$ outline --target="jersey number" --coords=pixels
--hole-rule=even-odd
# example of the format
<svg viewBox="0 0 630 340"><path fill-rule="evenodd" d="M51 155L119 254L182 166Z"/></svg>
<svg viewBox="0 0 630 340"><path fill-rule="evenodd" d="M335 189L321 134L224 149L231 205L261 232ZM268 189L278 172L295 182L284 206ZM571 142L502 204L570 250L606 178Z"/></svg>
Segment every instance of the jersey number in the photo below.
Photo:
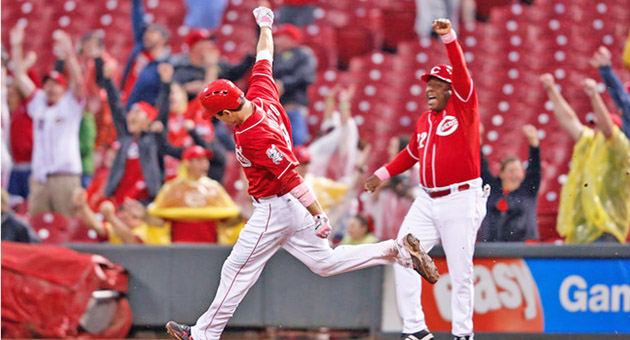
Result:
<svg viewBox="0 0 630 340"><path fill-rule="evenodd" d="M418 148L421 149L425 146L424 144L425 140L427 137L427 132L424 132L418 136L418 144L419 144Z"/></svg>
<svg viewBox="0 0 630 340"><path fill-rule="evenodd" d="M270 105L270 109L267 111L267 115L272 118L271 121L275 123L276 127L279 131L283 137L289 149L292 149L292 142L290 137L288 131L283 123L281 122L280 115L279 111L272 105Z"/></svg>

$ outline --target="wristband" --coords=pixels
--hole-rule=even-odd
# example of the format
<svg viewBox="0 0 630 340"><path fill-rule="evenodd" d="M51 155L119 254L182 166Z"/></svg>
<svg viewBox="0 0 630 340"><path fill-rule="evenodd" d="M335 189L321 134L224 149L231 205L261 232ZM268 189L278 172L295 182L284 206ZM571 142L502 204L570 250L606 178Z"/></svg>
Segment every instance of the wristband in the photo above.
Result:
<svg viewBox="0 0 630 340"><path fill-rule="evenodd" d="M446 34L441 36L441 39L444 44L447 44L452 42L456 40L457 38L456 32L452 29L451 30L448 34Z"/></svg>
<svg viewBox="0 0 630 340"><path fill-rule="evenodd" d="M311 205L316 201L316 197L306 182L302 182L302 183L293 188L290 192L305 208Z"/></svg>
<svg viewBox="0 0 630 340"><path fill-rule="evenodd" d="M271 64L273 61L273 57L269 51L267 50L261 50L263 51L259 51L256 55L256 62L260 61L261 60L268 60Z"/></svg>
<svg viewBox="0 0 630 340"><path fill-rule="evenodd" d="M378 169L374 174L379 180L384 181L390 178L391 176L389 172L385 167L382 167Z"/></svg>

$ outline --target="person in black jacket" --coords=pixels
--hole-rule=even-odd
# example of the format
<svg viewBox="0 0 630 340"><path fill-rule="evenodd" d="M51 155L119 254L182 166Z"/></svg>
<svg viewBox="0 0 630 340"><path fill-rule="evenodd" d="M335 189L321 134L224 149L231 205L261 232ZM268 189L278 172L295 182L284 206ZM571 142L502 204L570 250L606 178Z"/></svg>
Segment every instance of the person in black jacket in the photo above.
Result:
<svg viewBox="0 0 630 340"><path fill-rule="evenodd" d="M155 119L165 126L168 118L168 106L160 103L169 100L158 95L157 104L162 109L158 112L154 107L145 102L135 103L126 115L121 104L119 92L114 86L110 77L112 72L107 66L103 66L102 58L95 58L97 84L106 90L114 124L117 130L117 140L120 146L109 174L104 191L105 196L112 198L117 206L122 204L126 197L132 198L148 204L157 194L163 182L164 176L163 152L159 149L158 134L150 131L151 125ZM173 72L172 65L162 63L157 67L162 83L170 83Z"/></svg>
<svg viewBox="0 0 630 340"><path fill-rule="evenodd" d="M540 186L541 174L539 141L536 128L531 125L525 125L522 130L529 142L529 154L527 170L524 170L521 160L516 157L509 157L501 161L501 169L499 175L495 177L490 170L488 163L481 152L481 177L484 183L491 185L491 192L487 204L487 213L479 232L478 240L488 242L505 242L535 240L539 238L536 215L537 205L537 194Z"/></svg>
<svg viewBox="0 0 630 340"><path fill-rule="evenodd" d="M286 111L291 123L293 142L294 146L305 144L309 139L306 120L308 103L307 89L314 81L316 76L317 60L311 49L301 45L302 33L296 26L285 24L278 27L274 32L274 38L275 52L273 73L281 98L281 103Z"/></svg>
<svg viewBox="0 0 630 340"><path fill-rule="evenodd" d="M183 125L195 144L200 146L209 151L211 155L210 160L210 165L207 176L221 183L225 172L227 147L219 140L217 134L210 140L206 140L197 129L194 121L190 119L186 119ZM151 132L159 133L157 141L158 143L158 149L163 154L168 155L177 159L181 159L182 155L186 148L172 145L168 139L168 134L161 122L156 121L151 128ZM178 100L171 101L171 93L174 91L173 86L181 86L181 84L168 82L163 82L160 90L158 107L159 112L169 112L173 111L173 103L178 103ZM184 102L179 103L184 106ZM186 99L178 99L181 101Z"/></svg>
<svg viewBox="0 0 630 340"><path fill-rule="evenodd" d="M193 29L187 35L185 42L189 49L187 53L183 53L172 57L171 62L175 68L174 77L174 81L183 84L189 97L189 101L195 99L198 93L202 91L205 85L217 79L227 79L235 82L243 77L255 62L255 57L252 55L246 55L238 64L230 64L227 60L221 59L220 51L214 42L216 35L209 31L204 29Z"/></svg>
<svg viewBox="0 0 630 340"><path fill-rule="evenodd" d="M1 240L4 241L28 243L42 243L33 228L26 222L16 217L9 207L9 194L2 188L1 213Z"/></svg>

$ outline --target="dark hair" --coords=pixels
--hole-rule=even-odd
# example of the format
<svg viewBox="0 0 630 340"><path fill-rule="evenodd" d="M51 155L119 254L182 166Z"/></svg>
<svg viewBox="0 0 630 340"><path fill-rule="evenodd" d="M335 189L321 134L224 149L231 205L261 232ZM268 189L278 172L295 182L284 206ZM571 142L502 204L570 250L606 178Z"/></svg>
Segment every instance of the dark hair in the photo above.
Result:
<svg viewBox="0 0 630 340"><path fill-rule="evenodd" d="M91 31L86 33L81 37L80 41L80 45L82 48L82 46L85 42L85 41L96 38L97 40L99 48L104 48L104 43L102 35L103 34L98 31Z"/></svg>
<svg viewBox="0 0 630 340"><path fill-rule="evenodd" d="M399 143L398 152L400 152L405 149L405 147L409 144L410 140L410 136L406 135L399 135L395 137L397 138Z"/></svg>
<svg viewBox="0 0 630 340"><path fill-rule="evenodd" d="M246 101L247 100L243 100L240 104L236 109L224 109L215 114L218 116L222 116L224 110L235 111L240 111L243 107ZM243 97L244 97L244 95L240 96Z"/></svg>
<svg viewBox="0 0 630 340"><path fill-rule="evenodd" d="M369 224L366 216L365 216L361 214L357 214L352 217L356 218L360 223L362 227L363 226L369 229Z"/></svg>
<svg viewBox="0 0 630 340"><path fill-rule="evenodd" d="M151 24L146 27L146 30L154 30L160 32L160 33L167 41L170 40L170 31L164 26L160 24Z"/></svg>
<svg viewBox="0 0 630 340"><path fill-rule="evenodd" d="M521 162L521 161L518 157L514 156L508 156L501 161L500 166L500 171L502 172L509 163L516 162Z"/></svg>

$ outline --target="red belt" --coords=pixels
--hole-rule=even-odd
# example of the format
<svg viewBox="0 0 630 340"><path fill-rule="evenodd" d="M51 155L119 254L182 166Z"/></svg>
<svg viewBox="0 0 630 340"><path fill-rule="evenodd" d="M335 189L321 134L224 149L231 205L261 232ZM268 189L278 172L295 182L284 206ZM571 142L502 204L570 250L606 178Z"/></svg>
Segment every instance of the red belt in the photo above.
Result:
<svg viewBox="0 0 630 340"><path fill-rule="evenodd" d="M452 193L453 192L449 187L448 189L437 191L429 191L425 190L430 197L433 198L437 198L446 196ZM464 191L470 188L470 184L462 184L457 187L457 191Z"/></svg>

